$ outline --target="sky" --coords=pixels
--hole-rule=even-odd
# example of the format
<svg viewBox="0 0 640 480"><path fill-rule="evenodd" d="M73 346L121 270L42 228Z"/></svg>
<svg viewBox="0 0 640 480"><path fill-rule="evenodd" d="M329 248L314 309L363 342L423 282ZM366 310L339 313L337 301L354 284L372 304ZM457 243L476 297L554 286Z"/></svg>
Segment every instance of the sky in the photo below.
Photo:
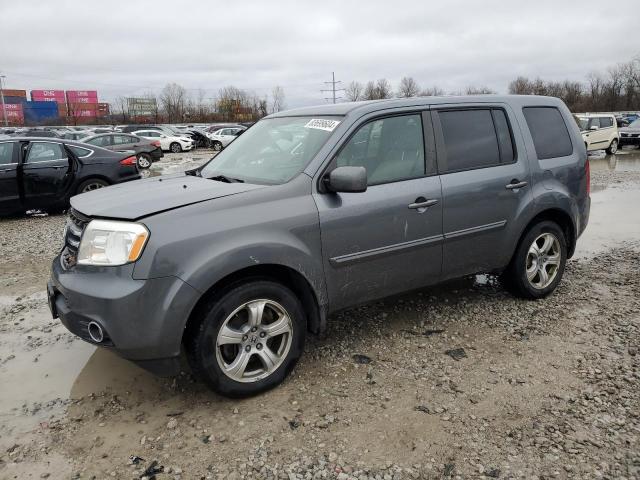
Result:
<svg viewBox="0 0 640 480"><path fill-rule="evenodd" d="M509 81L520 75L555 80L584 80L587 75L640 55L640 43L628 33L637 31L637 15L617 15L608 2L588 0L504 0L449 0L436 3L423 0L350 0L317 2L273 0L208 1L30 0L0 0L0 74L5 75L5 88L36 89L98 90L100 101L112 101L119 96L138 96L159 92L169 81L183 85L194 98L201 89L210 102L220 88L230 84L264 97L277 85L283 86L287 108L324 103L332 71L343 87L350 82L387 78L395 89L403 76L412 76L421 87L437 86L448 92L464 90L468 85L487 86L500 93L507 93Z"/></svg>

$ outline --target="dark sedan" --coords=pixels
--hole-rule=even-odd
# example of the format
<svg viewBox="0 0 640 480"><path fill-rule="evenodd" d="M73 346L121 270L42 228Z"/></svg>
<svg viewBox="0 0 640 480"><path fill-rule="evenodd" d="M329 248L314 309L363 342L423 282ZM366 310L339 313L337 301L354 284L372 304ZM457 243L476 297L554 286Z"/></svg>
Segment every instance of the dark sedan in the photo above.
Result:
<svg viewBox="0 0 640 480"><path fill-rule="evenodd" d="M629 126L618 129L620 134L619 145L620 147L628 145L631 145L640 147L640 119L633 121Z"/></svg>
<svg viewBox="0 0 640 480"><path fill-rule="evenodd" d="M102 148L64 139L41 137L10 137L0 141L0 215L8 215L22 213L31 209L39 209L51 212L61 211L67 207L71 196L110 185L140 178L135 157L132 153L113 152Z"/></svg>
<svg viewBox="0 0 640 480"><path fill-rule="evenodd" d="M123 152L126 151L134 151L137 159L138 168L143 169L148 169L153 162L160 160L163 156L161 145L158 140L151 140L139 137L135 135L122 133L109 133L89 136L82 139L82 143L98 146L110 150Z"/></svg>

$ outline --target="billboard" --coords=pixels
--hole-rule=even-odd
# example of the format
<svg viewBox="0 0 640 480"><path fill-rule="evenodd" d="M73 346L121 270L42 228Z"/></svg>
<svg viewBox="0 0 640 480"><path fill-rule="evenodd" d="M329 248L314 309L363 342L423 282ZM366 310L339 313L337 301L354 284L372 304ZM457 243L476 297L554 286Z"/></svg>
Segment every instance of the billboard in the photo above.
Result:
<svg viewBox="0 0 640 480"><path fill-rule="evenodd" d="M79 103L98 104L98 98L97 91L88 91L84 90L80 91L71 91L67 90L66 93L67 101L70 103Z"/></svg>
<svg viewBox="0 0 640 480"><path fill-rule="evenodd" d="M23 104L4 104L4 106L0 103L0 119L4 119L4 113L6 113L7 122L13 125L24 125L24 119Z"/></svg>
<svg viewBox="0 0 640 480"><path fill-rule="evenodd" d="M64 90L31 90L31 101L52 101L60 103L64 103L66 102Z"/></svg>
<svg viewBox="0 0 640 480"><path fill-rule="evenodd" d="M128 112L130 116L154 116L157 112L157 106L156 99L152 98L127 98Z"/></svg>

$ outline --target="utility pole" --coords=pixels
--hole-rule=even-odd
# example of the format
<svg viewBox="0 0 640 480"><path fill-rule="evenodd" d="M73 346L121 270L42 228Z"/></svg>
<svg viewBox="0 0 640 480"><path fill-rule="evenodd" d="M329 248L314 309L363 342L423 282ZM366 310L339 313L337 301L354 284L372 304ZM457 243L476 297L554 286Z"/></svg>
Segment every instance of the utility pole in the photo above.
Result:
<svg viewBox="0 0 640 480"><path fill-rule="evenodd" d="M335 78L335 72L332 72L332 81L328 82L324 82L325 84L329 84L331 85L331 89L325 89L320 91L323 92L332 92L332 97L330 98L325 97L325 100L332 100L333 105L334 104L336 103L336 99L339 99L343 97L336 97L336 92L343 91L346 89L342 88L336 88L336 85L342 83L341 81L336 81Z"/></svg>
<svg viewBox="0 0 640 480"><path fill-rule="evenodd" d="M0 75L0 98L2 109L3 114L4 126L7 127L8 125L7 117L7 113L5 107L4 94L3 79L6 78L4 75Z"/></svg>

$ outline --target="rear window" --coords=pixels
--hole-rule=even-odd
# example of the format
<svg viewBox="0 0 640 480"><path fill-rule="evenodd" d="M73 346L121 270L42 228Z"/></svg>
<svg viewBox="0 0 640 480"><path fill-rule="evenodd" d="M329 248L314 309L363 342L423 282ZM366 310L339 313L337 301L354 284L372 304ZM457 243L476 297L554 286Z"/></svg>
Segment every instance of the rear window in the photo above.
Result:
<svg viewBox="0 0 640 480"><path fill-rule="evenodd" d="M560 112L556 107L524 107L523 112L533 140L538 159L544 159L567 156L572 154L573 148L568 130Z"/></svg>
<svg viewBox="0 0 640 480"><path fill-rule="evenodd" d="M613 118L609 117L601 117L600 120L600 128L605 128L614 126L613 125Z"/></svg>

